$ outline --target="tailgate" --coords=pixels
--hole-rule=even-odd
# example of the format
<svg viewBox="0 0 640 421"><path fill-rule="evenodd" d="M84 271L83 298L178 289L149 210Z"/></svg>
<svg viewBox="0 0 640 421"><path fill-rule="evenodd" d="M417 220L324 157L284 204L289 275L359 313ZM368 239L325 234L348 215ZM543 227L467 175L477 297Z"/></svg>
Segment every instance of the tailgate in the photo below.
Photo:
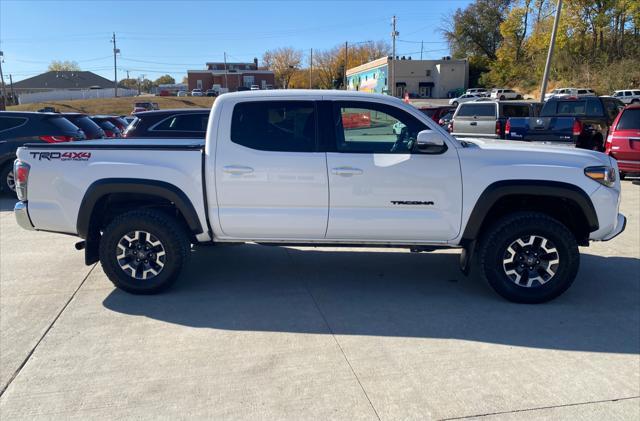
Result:
<svg viewBox="0 0 640 421"><path fill-rule="evenodd" d="M572 117L536 117L526 119L528 124L527 130L523 140L536 141L567 142L573 142L573 124L575 119Z"/></svg>
<svg viewBox="0 0 640 421"><path fill-rule="evenodd" d="M460 117L453 120L453 135L458 136L467 136L471 137L475 136L494 137L496 136L495 130L496 118L477 116L479 117Z"/></svg>

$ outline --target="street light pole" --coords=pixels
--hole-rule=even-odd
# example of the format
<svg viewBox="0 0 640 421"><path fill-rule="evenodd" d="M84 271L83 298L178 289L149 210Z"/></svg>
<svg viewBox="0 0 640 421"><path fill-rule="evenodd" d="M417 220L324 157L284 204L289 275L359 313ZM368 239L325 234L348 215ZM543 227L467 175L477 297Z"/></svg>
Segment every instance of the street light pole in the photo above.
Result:
<svg viewBox="0 0 640 421"><path fill-rule="evenodd" d="M392 96L395 96L395 73L396 41L396 37L400 34L396 29L396 18L395 14L392 18L392 34L391 32L392 40L392 53L391 66L388 79L389 85L387 89L389 93L390 91Z"/></svg>
<svg viewBox="0 0 640 421"><path fill-rule="evenodd" d="M556 36L562 5L562 0L558 0L556 10L549 48L547 57L545 67L542 83L540 94L540 101L544 103L545 94L546 92L551 63L552 59Z"/></svg>
<svg viewBox="0 0 640 421"><path fill-rule="evenodd" d="M2 71L2 63L4 60L3 52L1 50L0 53L0 81L2 84L2 110L6 110L6 85L4 79L4 77Z"/></svg>

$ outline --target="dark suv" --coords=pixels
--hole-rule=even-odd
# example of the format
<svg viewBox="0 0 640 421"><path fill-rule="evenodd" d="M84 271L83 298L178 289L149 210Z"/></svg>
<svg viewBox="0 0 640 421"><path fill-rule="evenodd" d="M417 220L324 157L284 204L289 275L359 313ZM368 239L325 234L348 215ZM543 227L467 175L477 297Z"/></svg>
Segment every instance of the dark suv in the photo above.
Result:
<svg viewBox="0 0 640 421"><path fill-rule="evenodd" d="M134 121L129 126L123 135L127 138L144 137L187 138L205 138L210 110L206 109L190 108L186 109L162 110L136 113Z"/></svg>
<svg viewBox="0 0 640 421"><path fill-rule="evenodd" d="M83 131L60 114L54 113L24 112L0 112L0 191L9 192L16 190L13 174L13 162L16 157L16 149L27 143L57 143L84 140L85 136Z"/></svg>
<svg viewBox="0 0 640 421"><path fill-rule="evenodd" d="M79 128L85 133L86 139L100 139L106 137L104 130L88 116L84 114L78 113L62 113L60 114L73 124Z"/></svg>

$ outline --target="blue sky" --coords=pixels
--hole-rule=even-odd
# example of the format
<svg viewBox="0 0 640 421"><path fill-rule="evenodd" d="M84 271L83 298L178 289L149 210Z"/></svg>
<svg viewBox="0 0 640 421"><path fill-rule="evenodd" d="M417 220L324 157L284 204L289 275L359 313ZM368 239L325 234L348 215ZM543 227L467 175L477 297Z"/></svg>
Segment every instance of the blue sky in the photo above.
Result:
<svg viewBox="0 0 640 421"><path fill-rule="evenodd" d="M448 54L447 46L438 30L443 18L451 15L457 8L466 6L471 0L373 1L282 1L278 2L166 1L52 1L0 0L0 48L4 53L3 70L6 78L12 73L14 82L41 73L53 59L77 61L83 70L91 70L108 78L113 79L113 60L110 39L114 30L121 53L118 60L118 76L121 80L129 69L130 78L144 74L152 80L167 72L180 81L187 70L203 68L206 61L222 61L225 50L229 61L250 61L269 49L288 46L305 50L305 64L310 50L326 49L348 41L352 43L370 40L390 40L390 18L395 13L400 34L397 49L398 54L420 58L420 41L424 41L424 58L437 58Z"/></svg>

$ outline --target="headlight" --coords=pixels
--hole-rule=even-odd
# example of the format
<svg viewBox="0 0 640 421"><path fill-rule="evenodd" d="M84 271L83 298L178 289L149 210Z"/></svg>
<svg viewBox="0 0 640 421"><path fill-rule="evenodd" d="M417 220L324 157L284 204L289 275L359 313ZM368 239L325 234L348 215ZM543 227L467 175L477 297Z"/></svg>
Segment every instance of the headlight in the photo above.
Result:
<svg viewBox="0 0 640 421"><path fill-rule="evenodd" d="M614 168L607 166L596 166L585 168L584 172L586 176L608 187L612 187L615 183L616 179L616 172Z"/></svg>

